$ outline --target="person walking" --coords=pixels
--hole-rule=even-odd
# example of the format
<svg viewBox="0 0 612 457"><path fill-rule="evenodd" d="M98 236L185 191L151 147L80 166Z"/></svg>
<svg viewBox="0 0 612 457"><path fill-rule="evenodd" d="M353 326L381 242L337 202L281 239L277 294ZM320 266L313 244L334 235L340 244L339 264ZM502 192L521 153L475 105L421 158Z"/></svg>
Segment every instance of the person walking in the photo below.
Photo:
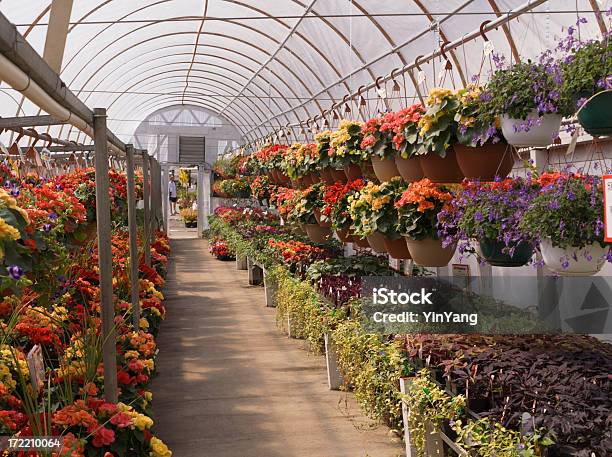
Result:
<svg viewBox="0 0 612 457"><path fill-rule="evenodd" d="M178 214L176 210L177 195L177 191L175 179L174 175L171 175L170 178L168 185L168 192L170 204L170 209L171 215L176 215Z"/></svg>

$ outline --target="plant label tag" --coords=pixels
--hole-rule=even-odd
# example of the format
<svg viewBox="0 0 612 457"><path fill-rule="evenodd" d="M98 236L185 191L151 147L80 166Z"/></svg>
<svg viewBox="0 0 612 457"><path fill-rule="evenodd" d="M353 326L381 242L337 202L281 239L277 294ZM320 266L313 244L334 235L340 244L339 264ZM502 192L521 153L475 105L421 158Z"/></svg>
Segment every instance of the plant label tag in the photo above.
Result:
<svg viewBox="0 0 612 457"><path fill-rule="evenodd" d="M604 242L612 242L612 175L606 175L602 177L603 181L604 205Z"/></svg>
<svg viewBox="0 0 612 457"><path fill-rule="evenodd" d="M36 344L32 348L27 355L27 362L31 378L31 383L37 392L44 384L44 364L42 355L42 351L40 345Z"/></svg>
<svg viewBox="0 0 612 457"><path fill-rule="evenodd" d="M484 55L487 56L491 54L494 50L494 46L492 42L490 41L485 41L484 44Z"/></svg>
<svg viewBox="0 0 612 457"><path fill-rule="evenodd" d="M387 97L387 93L385 89L381 88L382 89L377 89L377 92L380 98L382 99L386 99Z"/></svg>

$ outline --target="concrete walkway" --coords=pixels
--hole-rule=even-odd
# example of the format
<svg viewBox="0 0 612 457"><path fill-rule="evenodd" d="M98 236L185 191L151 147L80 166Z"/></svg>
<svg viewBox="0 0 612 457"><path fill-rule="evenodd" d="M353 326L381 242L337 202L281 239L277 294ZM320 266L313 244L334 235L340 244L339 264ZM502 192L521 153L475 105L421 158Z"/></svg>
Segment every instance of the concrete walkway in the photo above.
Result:
<svg viewBox="0 0 612 457"><path fill-rule="evenodd" d="M402 446L384 426L376 426L362 416L351 395L327 390L324 358L306 353L303 341L289 339L276 329L274 309L265 307L263 288L248 286L246 271L235 271L235 262L220 262L208 254L206 241L196 239L173 239L169 276L165 290L167 315L159 336L158 376L152 384L156 425L153 431L169 445L175 457L393 457L402 455Z"/></svg>

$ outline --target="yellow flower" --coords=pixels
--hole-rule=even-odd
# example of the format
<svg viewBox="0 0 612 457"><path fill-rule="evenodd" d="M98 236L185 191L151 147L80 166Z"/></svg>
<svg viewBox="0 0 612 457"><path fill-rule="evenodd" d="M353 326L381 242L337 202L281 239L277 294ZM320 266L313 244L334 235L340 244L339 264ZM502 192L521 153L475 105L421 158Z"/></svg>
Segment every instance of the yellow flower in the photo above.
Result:
<svg viewBox="0 0 612 457"><path fill-rule="evenodd" d="M147 359L143 361L143 362L146 368L151 372L154 370L155 366L154 361L151 359Z"/></svg>
<svg viewBox="0 0 612 457"><path fill-rule="evenodd" d="M153 425L153 420L147 416L146 415L133 412L132 414L133 416L133 425L140 430L143 431L146 429L150 429Z"/></svg>
<svg viewBox="0 0 612 457"><path fill-rule="evenodd" d="M152 450L151 457L171 457L172 453L164 443L159 439L153 436L150 441L150 445Z"/></svg>
<svg viewBox="0 0 612 457"><path fill-rule="evenodd" d="M140 327L144 329L148 329L149 328L149 324L146 318L141 318L139 324L140 322Z"/></svg>
<svg viewBox="0 0 612 457"><path fill-rule="evenodd" d="M0 217L0 240L5 240L7 239L15 241L20 239L21 235L17 229L11 225L8 224L4 219Z"/></svg>
<svg viewBox="0 0 612 457"><path fill-rule="evenodd" d="M133 358L137 359L139 357L139 353L136 351L133 350L129 350L124 353L124 357L127 359L131 359Z"/></svg>

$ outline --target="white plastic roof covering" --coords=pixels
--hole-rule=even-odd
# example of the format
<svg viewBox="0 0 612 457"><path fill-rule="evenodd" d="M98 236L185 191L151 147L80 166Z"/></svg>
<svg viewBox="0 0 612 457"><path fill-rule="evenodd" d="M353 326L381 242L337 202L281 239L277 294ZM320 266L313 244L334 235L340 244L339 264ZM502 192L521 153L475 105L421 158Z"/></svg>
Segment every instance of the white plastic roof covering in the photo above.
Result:
<svg viewBox="0 0 612 457"><path fill-rule="evenodd" d="M526 0L194 0L74 0L61 75L66 84L91 107L107 107L109 116L109 126L122 140L129 141L140 122L156 110L179 104L190 104L212 110L237 127L247 142L284 126L306 120L340 102L346 94L439 47L441 41L457 39L478 28L480 24L524 4ZM589 20L580 30L583 37L600 37L603 27L595 21L594 8L612 9L612 0L548 0L534 10L509 23L508 30L500 28L487 34L498 52L510 57L510 36L522 58L532 57L555 42L580 14ZM38 51L43 54L51 0L2 0L0 9ZM480 69L484 42L480 38L459 48L450 57L453 62L453 75L447 74L444 86L460 85ZM4 84L0 90L0 116L39 114L38 109ZM417 92L410 77L399 77L402 92L398 95L387 87L390 108L397 108L416 97ZM445 63L438 59L433 63L420 65L427 74L427 87L440 86L439 74ZM84 138L72 128L51 128L51 134L80 142ZM367 111L372 112L383 106L376 92L370 92ZM346 116L356 117L358 109L354 100L352 114ZM431 26L434 20L440 25L438 30ZM610 29L610 16L604 26Z"/></svg>

